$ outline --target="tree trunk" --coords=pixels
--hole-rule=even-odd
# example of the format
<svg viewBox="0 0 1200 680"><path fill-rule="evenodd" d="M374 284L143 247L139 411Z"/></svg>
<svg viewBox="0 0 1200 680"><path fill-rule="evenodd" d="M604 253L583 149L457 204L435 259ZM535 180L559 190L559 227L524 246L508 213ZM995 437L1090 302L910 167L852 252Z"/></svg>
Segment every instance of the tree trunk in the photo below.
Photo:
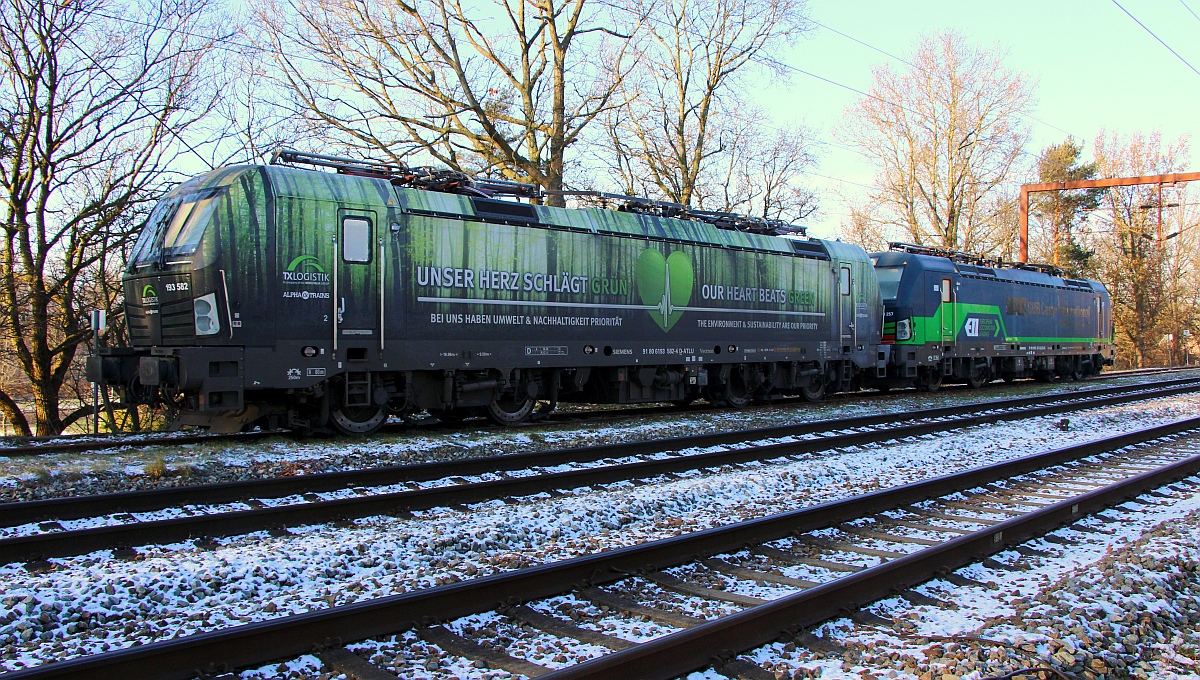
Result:
<svg viewBox="0 0 1200 680"><path fill-rule="evenodd" d="M59 399L58 388L49 382L37 382L32 385L34 394L36 435L41 436L51 436L61 434L62 426L59 414Z"/></svg>
<svg viewBox="0 0 1200 680"><path fill-rule="evenodd" d="M0 392L0 412L4 415L6 419L21 436L29 436L33 433L25 416L12 398L4 392Z"/></svg>

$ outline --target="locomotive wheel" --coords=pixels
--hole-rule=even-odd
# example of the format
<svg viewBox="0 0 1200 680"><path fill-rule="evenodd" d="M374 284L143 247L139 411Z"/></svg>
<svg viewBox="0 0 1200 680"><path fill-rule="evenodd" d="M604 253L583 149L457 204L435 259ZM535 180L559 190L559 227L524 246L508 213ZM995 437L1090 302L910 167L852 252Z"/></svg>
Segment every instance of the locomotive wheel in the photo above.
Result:
<svg viewBox="0 0 1200 680"><path fill-rule="evenodd" d="M499 425L508 426L517 424L526 420L532 412L535 405L534 399L524 395L518 398L513 395L506 395L502 398L492 401L487 408L487 417Z"/></svg>
<svg viewBox="0 0 1200 680"><path fill-rule="evenodd" d="M968 378L968 384L971 388L978 389L984 386L988 381L990 370L985 366L974 366L970 372Z"/></svg>
<svg viewBox="0 0 1200 680"><path fill-rule="evenodd" d="M823 383L819 384L811 384L800 387L800 395L808 402L819 402L824 398L826 385Z"/></svg>
<svg viewBox="0 0 1200 680"><path fill-rule="evenodd" d="M729 378L724 391L724 401L728 406L739 409L744 408L752 402L753 391L749 386L744 374L745 366L735 366L730 372Z"/></svg>
<svg viewBox="0 0 1200 680"><path fill-rule="evenodd" d="M939 367L929 368L921 382L921 390L929 392L936 392L940 389L942 382L942 375Z"/></svg>
<svg viewBox="0 0 1200 680"><path fill-rule="evenodd" d="M364 436L376 433L387 420L387 411L386 407L379 405L355 406L351 407L339 405L330 409L330 421L336 430L343 434L354 436Z"/></svg>

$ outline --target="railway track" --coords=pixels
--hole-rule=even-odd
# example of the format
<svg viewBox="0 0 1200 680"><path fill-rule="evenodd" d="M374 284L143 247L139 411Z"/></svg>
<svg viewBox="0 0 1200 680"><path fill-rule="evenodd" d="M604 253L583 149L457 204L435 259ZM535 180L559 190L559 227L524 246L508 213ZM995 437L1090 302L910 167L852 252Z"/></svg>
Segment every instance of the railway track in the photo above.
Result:
<svg viewBox="0 0 1200 680"><path fill-rule="evenodd" d="M0 457L16 458L61 453L96 451L115 448L143 448L157 446L177 446L212 443L252 442L273 437L290 436L291 432L284 430L267 430L220 435L204 433L190 434L171 433L134 435L120 434L96 435L66 435L54 437L0 437ZM538 419L537 423L554 422L571 423L603 419L664 415L713 410L720 408L705 404L691 407L665 406L638 406L627 408L610 408L573 411L557 411ZM1111 372L1087 379L1091 382L1134 375L1152 375L1176 372L1189 369L1140 369L1129 371ZM831 398L890 398L903 392L880 393L865 392L849 395L832 395ZM459 427L457 423L441 423L431 418L429 422L416 426L434 428ZM385 424L385 431L411 429L413 424ZM800 397L776 400L770 405L782 405L804 402ZM943 390L955 389L961 386L946 386Z"/></svg>
<svg viewBox="0 0 1200 680"><path fill-rule="evenodd" d="M970 426L1049 415L1200 391L1200 377L1152 386L1129 386L931 409L897 422L896 415L883 414L767 428L462 460L240 482L0 504L0 564L26 562L33 569L50 567L44 560L110 549L125 557L136 555L135 546L193 540L206 547L213 538L267 530L284 533L291 527L517 497L792 456L944 432ZM132 514L187 507L193 515L138 518ZM322 492L342 492L339 497L320 497ZM78 529L73 520L87 519Z"/></svg>
<svg viewBox="0 0 1200 680"><path fill-rule="evenodd" d="M397 677L346 646L368 640L380 659L399 658L394 652L406 645L420 645L469 664L555 680L591 678L670 678L711 667L727 676L757 680L775 677L740 654L781 638L812 643L807 630L821 622L896 593L930 604L929 598L906 590L935 576L967 581L947 573L1145 492L1169 498L1172 491L1195 494L1200 482L1166 486L1200 472L1200 417L771 516L637 545L408 593L40 666L5 675L13 680L71 678L167 680L216 675L314 652L333 670L363 680ZM634 617L656 632L640 643L605 633L597 620ZM527 652L551 639L561 657ZM483 615L492 628L462 624L455 619ZM503 642L494 637L500 627L509 632Z"/></svg>

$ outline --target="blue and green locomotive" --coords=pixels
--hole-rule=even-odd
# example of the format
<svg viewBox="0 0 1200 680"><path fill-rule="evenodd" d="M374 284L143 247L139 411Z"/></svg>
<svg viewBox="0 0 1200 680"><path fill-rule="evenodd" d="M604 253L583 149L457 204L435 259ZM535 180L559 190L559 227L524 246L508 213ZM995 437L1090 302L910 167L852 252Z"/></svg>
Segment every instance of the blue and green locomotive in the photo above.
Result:
<svg viewBox="0 0 1200 680"><path fill-rule="evenodd" d="M960 253L894 242L891 251L872 254L884 304L883 342L892 348L886 382L935 389L945 381L977 385L995 379L1035 378L1048 381L1063 377L1079 378L1097 373L1114 359L1111 300L1100 281L1066 278L1056 268L1039 265L1005 264Z"/></svg>

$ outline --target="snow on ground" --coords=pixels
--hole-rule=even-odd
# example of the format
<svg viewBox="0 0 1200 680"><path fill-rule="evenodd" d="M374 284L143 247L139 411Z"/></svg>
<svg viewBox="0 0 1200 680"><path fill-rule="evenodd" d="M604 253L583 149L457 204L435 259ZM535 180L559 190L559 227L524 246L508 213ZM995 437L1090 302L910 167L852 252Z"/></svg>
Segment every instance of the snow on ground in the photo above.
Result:
<svg viewBox="0 0 1200 680"><path fill-rule="evenodd" d="M981 585L956 586L939 579L914 589L950 605L914 605L899 597L875 603L867 610L886 619L892 625L867 625L844 619L827 622L814 632L834 649L819 651L792 643L775 643L743 655L786 678L910 678L951 680L996 677L1034 667L1048 667L1077 678L1196 678L1200 669L1200 526L1200 493L1193 487L1168 499L1147 495L1140 498L1146 504L1128 503L1077 523L1093 531L1081 531L1068 527L1050 535L1072 541L1066 545L1039 538L1024 545L1044 554L1028 556L1011 549L994 557L994 563L978 563L956 571ZM710 672L691 674L688 680L717 677Z"/></svg>
<svg viewBox="0 0 1200 680"><path fill-rule="evenodd" d="M1200 395L1188 395L1072 414L1069 431L1060 431L1057 416L978 427L881 446L859 447L759 465L696 472L646 483L628 482L569 492L559 497L533 497L512 505L497 500L461 510L439 509L415 513L411 519L379 517L362 519L345 529L329 525L307 527L286 536L255 534L220 541L216 549L204 550L185 544L148 548L135 560L116 560L107 551L58 561L55 571L33 575L19 565L0 566L0 668L10 670L65 658L433 586L485 574L661 538L826 501L1200 414Z"/></svg>
<svg viewBox="0 0 1200 680"><path fill-rule="evenodd" d="M448 460L506 453L676 436L681 432L700 433L742 429L882 413L907 413L966 402L999 400L1057 392L1070 392L1196 376L1200 371L1187 370L1163 374L1128 374L1095 381L1049 385L1024 380L1008 387L999 382L982 391L951 387L936 394L908 391L884 395L866 391L859 395L837 395L824 403L756 407L742 411L720 410L594 420L589 424L565 422L532 424L510 429L480 426L448 432L414 428L380 434L368 440L274 438L241 444L219 442L139 448L121 448L8 459L0 456L0 501L100 493L122 490L227 481L440 460Z"/></svg>

